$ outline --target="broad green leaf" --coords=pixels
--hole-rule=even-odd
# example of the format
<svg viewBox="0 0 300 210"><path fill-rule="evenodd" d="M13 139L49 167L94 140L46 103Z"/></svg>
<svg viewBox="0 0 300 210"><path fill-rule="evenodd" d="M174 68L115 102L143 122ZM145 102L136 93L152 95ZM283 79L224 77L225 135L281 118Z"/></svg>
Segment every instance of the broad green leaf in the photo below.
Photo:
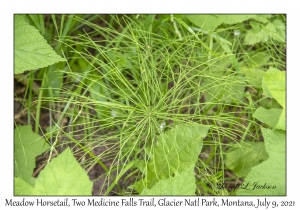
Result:
<svg viewBox="0 0 300 210"><path fill-rule="evenodd" d="M252 26L252 29L248 30L246 35L244 44L247 45L253 45L260 42L266 42L272 39L279 42L285 43L285 32L286 32L285 28L285 24L282 20L278 19L277 19L272 22L267 21L269 20L263 19L259 19L260 22L266 23L266 25L253 21L250 21L250 25Z"/></svg>
<svg viewBox="0 0 300 210"><path fill-rule="evenodd" d="M209 63L210 69L212 72L211 77L207 77L204 79L203 86L206 90L205 99L207 102L212 101L215 103L215 101L225 101L225 103L231 103L237 101L243 100L243 96L245 88L243 81L243 77L239 75L228 75L228 69L234 64L231 59L225 58L218 59L216 61L212 61ZM216 76L220 79L219 80L212 79L216 77Z"/></svg>
<svg viewBox="0 0 300 210"><path fill-rule="evenodd" d="M244 43L246 45L253 45L260 42L267 42L269 39L269 35L268 31L263 28L261 24L255 21L251 21L249 22L252 28L253 29L251 29L247 31Z"/></svg>
<svg viewBox="0 0 300 210"><path fill-rule="evenodd" d="M248 67L257 68L258 68L264 65L267 65L269 60L271 57L272 56L268 53L264 52L260 52L252 54L251 55L246 57L245 62L246 63Z"/></svg>
<svg viewBox="0 0 300 210"><path fill-rule="evenodd" d="M261 23L259 23L255 21L249 21L250 26L251 24L252 29L256 29L260 30L261 28Z"/></svg>
<svg viewBox="0 0 300 210"><path fill-rule="evenodd" d="M264 146L264 143L260 142L241 142L241 143L233 145L226 153L225 158L225 162L228 168L233 171L240 177L244 177L248 174L252 167L267 159L268 157L267 153Z"/></svg>
<svg viewBox="0 0 300 210"><path fill-rule="evenodd" d="M162 195L166 196L179 195L181 196L186 195L195 195L196 186L195 181L194 172L194 168L193 166L180 173L176 173L175 176L164 180L160 180L150 189L144 189L141 194L142 195L153 195L151 196Z"/></svg>
<svg viewBox="0 0 300 210"><path fill-rule="evenodd" d="M284 44L286 37L286 29L285 24L282 20L278 19L277 19L272 22L273 23L269 23L266 25L266 29L269 33L270 38L271 38L279 42L283 42Z"/></svg>
<svg viewBox="0 0 300 210"><path fill-rule="evenodd" d="M206 80L204 84L213 84L213 86L208 88L207 87L207 92L205 97L207 102L208 101L213 101L218 100L223 101L226 103L231 103L238 100L239 101L243 99L243 98L245 87L242 81L241 83L242 78L239 76L228 75L230 76L223 76L222 80L220 79L219 83L213 82L213 80Z"/></svg>
<svg viewBox="0 0 300 210"><path fill-rule="evenodd" d="M160 135L156 146L154 149L153 155L149 163L147 163L144 172L145 178L138 183L135 187L138 191L141 191L141 185L145 188L151 188L157 181L170 178L174 173L180 173L195 165L202 148L203 144L203 139L207 134L208 130L208 126L198 125L187 125L181 124L163 134Z"/></svg>
<svg viewBox="0 0 300 210"><path fill-rule="evenodd" d="M274 98L273 97L269 91L267 86L265 82L265 80L263 77L262 82L263 94L270 98ZM267 73L272 72L279 72L279 70L275 68L272 68L272 67L268 69Z"/></svg>
<svg viewBox="0 0 300 210"><path fill-rule="evenodd" d="M228 24L234 24L245 21L251 18L253 18L257 15L186 15L189 20L194 24L199 27L203 29L203 30L212 31L217 28L217 27L223 23Z"/></svg>
<svg viewBox="0 0 300 210"><path fill-rule="evenodd" d="M275 99L283 108L280 116L279 119L274 127L275 129L279 129L286 130L286 122L285 124L286 118L286 102L285 98L286 90L285 78L286 72L284 71L280 71L276 69L272 68L270 68L264 75L262 85L264 94L269 97Z"/></svg>
<svg viewBox="0 0 300 210"><path fill-rule="evenodd" d="M280 116L277 124L275 125L274 129L277 129L286 130L286 108L284 107Z"/></svg>
<svg viewBox="0 0 300 210"><path fill-rule="evenodd" d="M260 88L262 87L262 82L263 74L266 73L262 70L258 68L250 68L246 66L242 66L241 68L241 72L244 73L246 78L247 78L247 82L252 86L254 86Z"/></svg>
<svg viewBox="0 0 300 210"><path fill-rule="evenodd" d="M68 148L57 157L53 159L40 173L35 183L35 189L36 195L91 195L92 189L92 183L87 175L85 171L76 160L73 155L70 149Z"/></svg>
<svg viewBox="0 0 300 210"><path fill-rule="evenodd" d="M33 70L51 65L60 61L66 61L65 59L55 53L55 52L52 48L46 41L36 28L30 25L25 21L23 16L15 15L14 18L14 73L18 74L22 73L27 70Z"/></svg>
<svg viewBox="0 0 300 210"><path fill-rule="evenodd" d="M260 22L265 23L269 22L269 20L271 17L271 15L257 15L253 18L251 19L255 19L255 20Z"/></svg>
<svg viewBox="0 0 300 210"><path fill-rule="evenodd" d="M33 187L25 181L20 178L16 177L14 179L14 195L16 196L20 195L24 196L28 196L35 195L35 191L34 187Z"/></svg>
<svg viewBox="0 0 300 210"><path fill-rule="evenodd" d="M285 131L277 130L271 130L262 128L262 133L264 138L265 144L265 148L270 158L256 166L254 166L245 179L242 187L237 191L237 195L269 195L267 196L276 195L286 195L286 165L285 167L286 159L286 135ZM258 186L261 186L259 190Z"/></svg>
<svg viewBox="0 0 300 210"><path fill-rule="evenodd" d="M269 35L267 31L263 29L251 29L247 31L244 43L246 45L253 45L260 42L267 42L269 39Z"/></svg>
<svg viewBox="0 0 300 210"><path fill-rule="evenodd" d="M268 110L261 107L259 107L254 113L252 117L253 117L262 122L272 127L273 129L276 126L282 113L282 109L274 108Z"/></svg>
<svg viewBox="0 0 300 210"><path fill-rule="evenodd" d="M274 72L266 72L264 75L264 80L269 92L278 103L283 107L285 107L285 95L286 89L285 84L285 78L286 72L284 71L278 71Z"/></svg>
<svg viewBox="0 0 300 210"><path fill-rule="evenodd" d="M40 173L37 179L33 180L34 181L35 188L23 180L15 177L15 195L91 195L92 189L92 183L89 179L85 171L81 167L80 165L73 156L69 148L68 148L56 158L51 161Z"/></svg>
<svg viewBox="0 0 300 210"><path fill-rule="evenodd" d="M35 158L39 155L46 151L50 148L43 138L33 132L32 133L31 124L26 126L21 126L17 127L14 131L14 170L15 176L21 178L25 181L29 183L31 182L31 178L35 167Z"/></svg>
<svg viewBox="0 0 300 210"><path fill-rule="evenodd" d="M31 179L29 183L32 187L33 186L35 185L36 178L35 177L31 177Z"/></svg>
<svg viewBox="0 0 300 210"><path fill-rule="evenodd" d="M234 24L242 22L251 19L249 18L253 18L257 16L255 15L243 15L236 14L232 15L218 15L218 16L222 21L223 22L226 24Z"/></svg>
<svg viewBox="0 0 300 210"><path fill-rule="evenodd" d="M285 23L281 20L279 20L277 19L272 22L277 31L277 33L273 34L272 33L272 38L275 40L282 42L286 42L286 27Z"/></svg>
<svg viewBox="0 0 300 210"><path fill-rule="evenodd" d="M187 18L195 25L199 27L204 30L208 31L212 31L218 27L218 26L222 24L222 21L216 16L218 15L187 15Z"/></svg>
<svg viewBox="0 0 300 210"><path fill-rule="evenodd" d="M210 61L206 61L209 66L210 70L211 71L215 74L217 74L221 76L224 76L224 71L225 73L227 69L229 69L232 64L233 66L233 64L232 60L227 57L221 57L221 58L214 55ZM221 50L220 52L222 52ZM224 70L225 68L226 70Z"/></svg>

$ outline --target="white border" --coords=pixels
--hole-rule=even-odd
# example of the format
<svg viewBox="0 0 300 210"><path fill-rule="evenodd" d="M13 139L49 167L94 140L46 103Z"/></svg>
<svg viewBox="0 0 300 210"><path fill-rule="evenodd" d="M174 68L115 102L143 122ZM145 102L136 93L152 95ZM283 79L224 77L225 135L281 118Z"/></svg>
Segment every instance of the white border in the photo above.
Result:
<svg viewBox="0 0 300 210"><path fill-rule="evenodd" d="M298 156L300 154L298 150L300 138L298 133L299 129L299 84L300 73L299 62L299 18L298 14L296 1L273 1L269 0L265 1L260 0L250 1L226 1L222 0L204 1L164 1L160 0L144 1L140 0L130 1L115 1L111 0L105 1L60 1L56 0L46 1L29 0L25 1L1 1L0 5L1 15L0 21L1 31L0 35L1 47L1 75L5 75L1 78L0 87L2 100L0 104L1 128L1 146L2 150L1 155L0 203L1 209L7 209L13 207L4 207L5 198L8 199L13 198L13 129L13 21L13 14L18 13L120 13L181 13L283 13L287 13L287 122L287 197L267 197L267 200L292 200L296 201L296 207L287 207L290 209L299 209L300 203L297 195L300 188L299 183L296 177L300 175ZM229 197L232 200L240 199L251 200L263 199L265 197ZM43 200L54 200L57 198L43 197ZM120 200L122 197L110 197L110 199L116 200ZM170 209L175 207L159 207L162 209ZM32 197L28 200L36 200L38 197ZM222 209L231 209L234 207L222 207ZM220 200L228 197L218 197L216 199ZM212 200L214 197L200 197L205 198ZM88 198L78 197L78 199L85 200ZM16 198L13 200L21 200L21 198ZM180 197L177 199L184 199L184 197ZM106 207L95 207L101 209ZM72 207L75 208L83 208L81 207Z"/></svg>

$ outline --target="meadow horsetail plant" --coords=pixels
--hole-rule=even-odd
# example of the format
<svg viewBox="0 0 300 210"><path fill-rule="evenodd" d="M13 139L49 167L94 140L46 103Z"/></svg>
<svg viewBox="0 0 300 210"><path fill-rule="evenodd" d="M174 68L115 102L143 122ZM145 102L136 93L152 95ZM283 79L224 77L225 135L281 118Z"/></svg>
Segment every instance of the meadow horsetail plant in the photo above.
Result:
<svg viewBox="0 0 300 210"><path fill-rule="evenodd" d="M285 92L286 49L285 26L286 20L285 15L246 15L208 15L82 15L31 15L14 15L14 94L15 104L14 127L14 195L180 195L286 195L285 168L286 109Z"/></svg>

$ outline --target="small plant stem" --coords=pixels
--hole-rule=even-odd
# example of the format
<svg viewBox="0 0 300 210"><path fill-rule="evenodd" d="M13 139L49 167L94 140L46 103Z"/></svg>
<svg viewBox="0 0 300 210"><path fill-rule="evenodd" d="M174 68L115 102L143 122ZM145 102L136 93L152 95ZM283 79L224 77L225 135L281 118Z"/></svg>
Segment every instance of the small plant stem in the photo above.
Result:
<svg viewBox="0 0 300 210"><path fill-rule="evenodd" d="M241 142L244 142L248 132L251 127L253 123L253 121L250 121L250 122L247 127L247 128L243 134L242 139L241 137Z"/></svg>
<svg viewBox="0 0 300 210"><path fill-rule="evenodd" d="M67 133L61 129L62 132L71 140L78 146L82 149L93 158L98 162L100 166L102 166L103 169L108 173L109 173L109 171L107 167L91 152L88 150L76 140Z"/></svg>
<svg viewBox="0 0 300 210"><path fill-rule="evenodd" d="M179 30L178 29L176 21L175 22L172 13L171 15L171 21L173 24L175 31L175 32L178 36L180 41L182 40L182 36Z"/></svg>
<svg viewBox="0 0 300 210"><path fill-rule="evenodd" d="M18 80L18 82L20 82L25 86L32 87L32 90L36 96L37 95L39 94L39 87L34 81L27 79L25 75L23 74L16 74L15 73L14 78Z"/></svg>
<svg viewBox="0 0 300 210"><path fill-rule="evenodd" d="M43 93L43 89L40 89L38 100L36 115L35 126L35 133L37 133L38 135L39 127L40 114L41 108L41 104Z"/></svg>
<svg viewBox="0 0 300 210"><path fill-rule="evenodd" d="M58 140L59 131L56 136L56 138L55 142L51 145L49 159L48 157L47 163L49 163L52 156L53 150L55 150L57 156L57 150L56 152L55 146Z"/></svg>
<svg viewBox="0 0 300 210"><path fill-rule="evenodd" d="M110 192L114 187L122 176L132 167L135 165L138 160L136 158L135 161L130 162L118 175L114 180L112 184L110 185L105 194L106 195L108 195Z"/></svg>
<svg viewBox="0 0 300 210"><path fill-rule="evenodd" d="M28 124L32 123L31 122L31 119L30 114L31 116L31 111L30 106L31 108L32 94L32 86L33 78L33 74L34 73L30 72L30 77L29 75L30 79L28 85L29 85L29 89L28 94L29 94L27 104L28 113L27 111Z"/></svg>
<svg viewBox="0 0 300 210"><path fill-rule="evenodd" d="M50 133L50 140L51 146L53 142L52 138L53 140L52 135L52 108L56 107L55 106L52 100L49 104L49 109L50 107L49 112L49 116L50 120L49 118ZM50 96L53 97L53 92L51 87L49 87L49 91L48 91Z"/></svg>
<svg viewBox="0 0 300 210"><path fill-rule="evenodd" d="M39 172L44 168L47 163L48 162L44 162L43 164L38 167L32 175L32 177L36 177ZM51 159L56 156L56 154L52 154L52 155Z"/></svg>
<svg viewBox="0 0 300 210"><path fill-rule="evenodd" d="M210 36L210 43L209 47L212 51L213 47L213 38L214 37ZM211 57L211 52L208 52L208 61L210 61Z"/></svg>

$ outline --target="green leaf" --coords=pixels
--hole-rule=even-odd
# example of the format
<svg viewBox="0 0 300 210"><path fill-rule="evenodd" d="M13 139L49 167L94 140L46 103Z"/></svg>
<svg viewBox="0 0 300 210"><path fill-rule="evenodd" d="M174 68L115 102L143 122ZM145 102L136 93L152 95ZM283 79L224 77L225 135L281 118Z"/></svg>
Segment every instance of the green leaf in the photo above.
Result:
<svg viewBox="0 0 300 210"><path fill-rule="evenodd" d="M286 130L286 109L284 106L284 109L283 109L278 121L278 122L274 127L274 129L277 129Z"/></svg>
<svg viewBox="0 0 300 210"><path fill-rule="evenodd" d="M286 35L286 29L285 24L282 20L278 19L277 19L272 22L273 23L269 23L266 25L266 29L267 31L268 29L270 38L279 42L285 43Z"/></svg>
<svg viewBox="0 0 300 210"><path fill-rule="evenodd" d="M283 107L285 107L285 94L286 90L285 85L285 78L286 72L284 71L278 71L274 72L266 72L264 75L264 80L268 90L274 99Z"/></svg>
<svg viewBox="0 0 300 210"><path fill-rule="evenodd" d="M266 42L272 39L278 42L285 43L285 32L286 34L285 24L282 20L278 19L274 20L273 22L269 22L267 19L259 18L258 21L268 24L264 25L254 21L250 21L250 25L252 26L252 29L248 30L246 35L244 44L247 45L253 45L260 42Z"/></svg>
<svg viewBox="0 0 300 210"><path fill-rule="evenodd" d="M271 57L272 56L268 53L264 52L258 52L246 57L245 61L248 67L257 68L258 68L264 65L267 65L269 60Z"/></svg>
<svg viewBox="0 0 300 210"><path fill-rule="evenodd" d="M225 162L228 168L233 171L240 177L244 177L248 174L252 167L267 159L268 157L267 153L264 146L264 143L260 142L242 142L238 144L234 144L227 152L225 156Z"/></svg>
<svg viewBox="0 0 300 210"><path fill-rule="evenodd" d="M35 195L35 191L33 187L25 181L20 178L16 177L13 179L15 180L14 183L14 195L16 196L20 195L24 196L28 196Z"/></svg>
<svg viewBox="0 0 300 210"><path fill-rule="evenodd" d="M186 15L189 20L194 24L204 30L211 31L212 31L217 28L217 27L223 23L228 24L234 24L245 21L251 18L253 18L257 15Z"/></svg>
<svg viewBox="0 0 300 210"><path fill-rule="evenodd" d="M266 79L262 78L262 82L263 94L270 98L274 98L273 97L269 91L265 82L265 80ZM279 72L279 70L275 68L272 68L272 67L268 69L267 73L272 72Z"/></svg>
<svg viewBox="0 0 300 210"><path fill-rule="evenodd" d="M269 20L271 17L271 15L255 15L257 16L251 19L255 19L255 20L260 22L265 23L269 22Z"/></svg>
<svg viewBox="0 0 300 210"><path fill-rule="evenodd" d="M33 187L29 184L23 180L19 178L15 178L15 195L91 195L92 189L92 183L89 179L85 171L81 167L72 154L69 148L68 148L56 158L53 159L40 173L38 177L35 181L35 187Z"/></svg>
<svg viewBox="0 0 300 210"><path fill-rule="evenodd" d="M286 94L286 89L285 78L286 72L284 71L280 71L274 68L270 68L264 75L262 83L263 91L265 95L271 98L274 98L283 108L280 116L276 124L277 125L274 125L275 121L273 124L275 129L279 129L286 130L286 122L285 124L286 118Z"/></svg>
<svg viewBox="0 0 300 210"><path fill-rule="evenodd" d="M32 132L30 124L26 126L21 126L17 127L14 131L14 163L15 161L14 168L14 175L21 178L30 184L33 171L35 167L35 157L46 151L50 148L43 138L36 134Z"/></svg>
<svg viewBox="0 0 300 210"><path fill-rule="evenodd" d="M175 173L180 173L195 165L203 145L203 139L207 134L208 130L208 126L198 125L187 125L181 124L163 134L160 135L156 146L154 149L153 155L149 163L146 163L146 166L143 172L145 176L145 178L135 185L135 187L140 193L142 185L145 188L151 188L157 181L170 178Z"/></svg>
<svg viewBox="0 0 300 210"><path fill-rule="evenodd" d="M243 100L244 95L245 87L240 76L231 75L227 76L224 76L220 75L221 79L220 79L219 83L213 83L213 81L209 79L205 80L205 85L207 84L208 85L212 84L215 86L207 88L207 92L205 97L207 102L208 101L219 100L226 102L224 103L230 103Z"/></svg>
<svg viewBox="0 0 300 210"><path fill-rule="evenodd" d="M269 159L256 166L254 166L245 179L243 184L241 188L237 191L237 195L269 195L267 196L276 195L286 195L286 165L285 167L286 159L286 152L285 154L286 146L286 135L285 131L277 130L271 130L262 128L262 131L265 142L265 148L269 155ZM266 186L259 189L254 186L259 186ZM267 187L270 186L270 188Z"/></svg>
<svg viewBox="0 0 300 210"><path fill-rule="evenodd" d="M265 109L261 107L259 107L254 113L252 117L253 117L262 122L272 127L272 128L276 126L282 113L282 109L275 108L271 109Z"/></svg>
<svg viewBox="0 0 300 210"><path fill-rule="evenodd" d="M212 31L218 27L218 26L222 24L222 21L215 15L187 15L187 18L195 25L199 27L204 30L208 31Z"/></svg>
<svg viewBox="0 0 300 210"><path fill-rule="evenodd" d="M255 15L238 15L234 14L236 15L218 15L218 16L222 21L223 22L226 24L234 24L242 22L251 19L249 18L253 18L257 16Z"/></svg>
<svg viewBox="0 0 300 210"><path fill-rule="evenodd" d="M65 59L55 53L51 46L50 46L39 32L38 30L31 26L25 21L23 16L15 15L14 18L14 62L14 73L18 74L22 73L27 70L33 70L51 65L60 61L66 61Z"/></svg>
<svg viewBox="0 0 300 210"><path fill-rule="evenodd" d="M246 45L253 45L260 42L267 42L269 39L269 35L267 31L263 29L259 28L260 29L255 28L257 29L251 29L247 31L244 43Z"/></svg>
<svg viewBox="0 0 300 210"><path fill-rule="evenodd" d="M45 168L45 169L41 171L35 183L35 189L36 195L91 195L93 185L86 173L84 169L83 170L78 162L77 162L69 148L68 148L57 157L53 159Z"/></svg>
<svg viewBox="0 0 300 210"><path fill-rule="evenodd" d="M193 166L182 172L177 174L176 173L174 177L170 177L169 179L162 180L159 180L150 190L148 189L144 189L141 194L142 195L163 195L167 196L176 195L182 195L180 196L187 195L195 195L196 186L195 181L194 172L194 168Z"/></svg>
<svg viewBox="0 0 300 210"><path fill-rule="evenodd" d="M261 88L262 86L262 82L263 74L266 73L262 70L258 68L251 68L244 66L241 67L241 72L244 73L246 78L247 78L247 82L252 86L254 86L258 88Z"/></svg>

